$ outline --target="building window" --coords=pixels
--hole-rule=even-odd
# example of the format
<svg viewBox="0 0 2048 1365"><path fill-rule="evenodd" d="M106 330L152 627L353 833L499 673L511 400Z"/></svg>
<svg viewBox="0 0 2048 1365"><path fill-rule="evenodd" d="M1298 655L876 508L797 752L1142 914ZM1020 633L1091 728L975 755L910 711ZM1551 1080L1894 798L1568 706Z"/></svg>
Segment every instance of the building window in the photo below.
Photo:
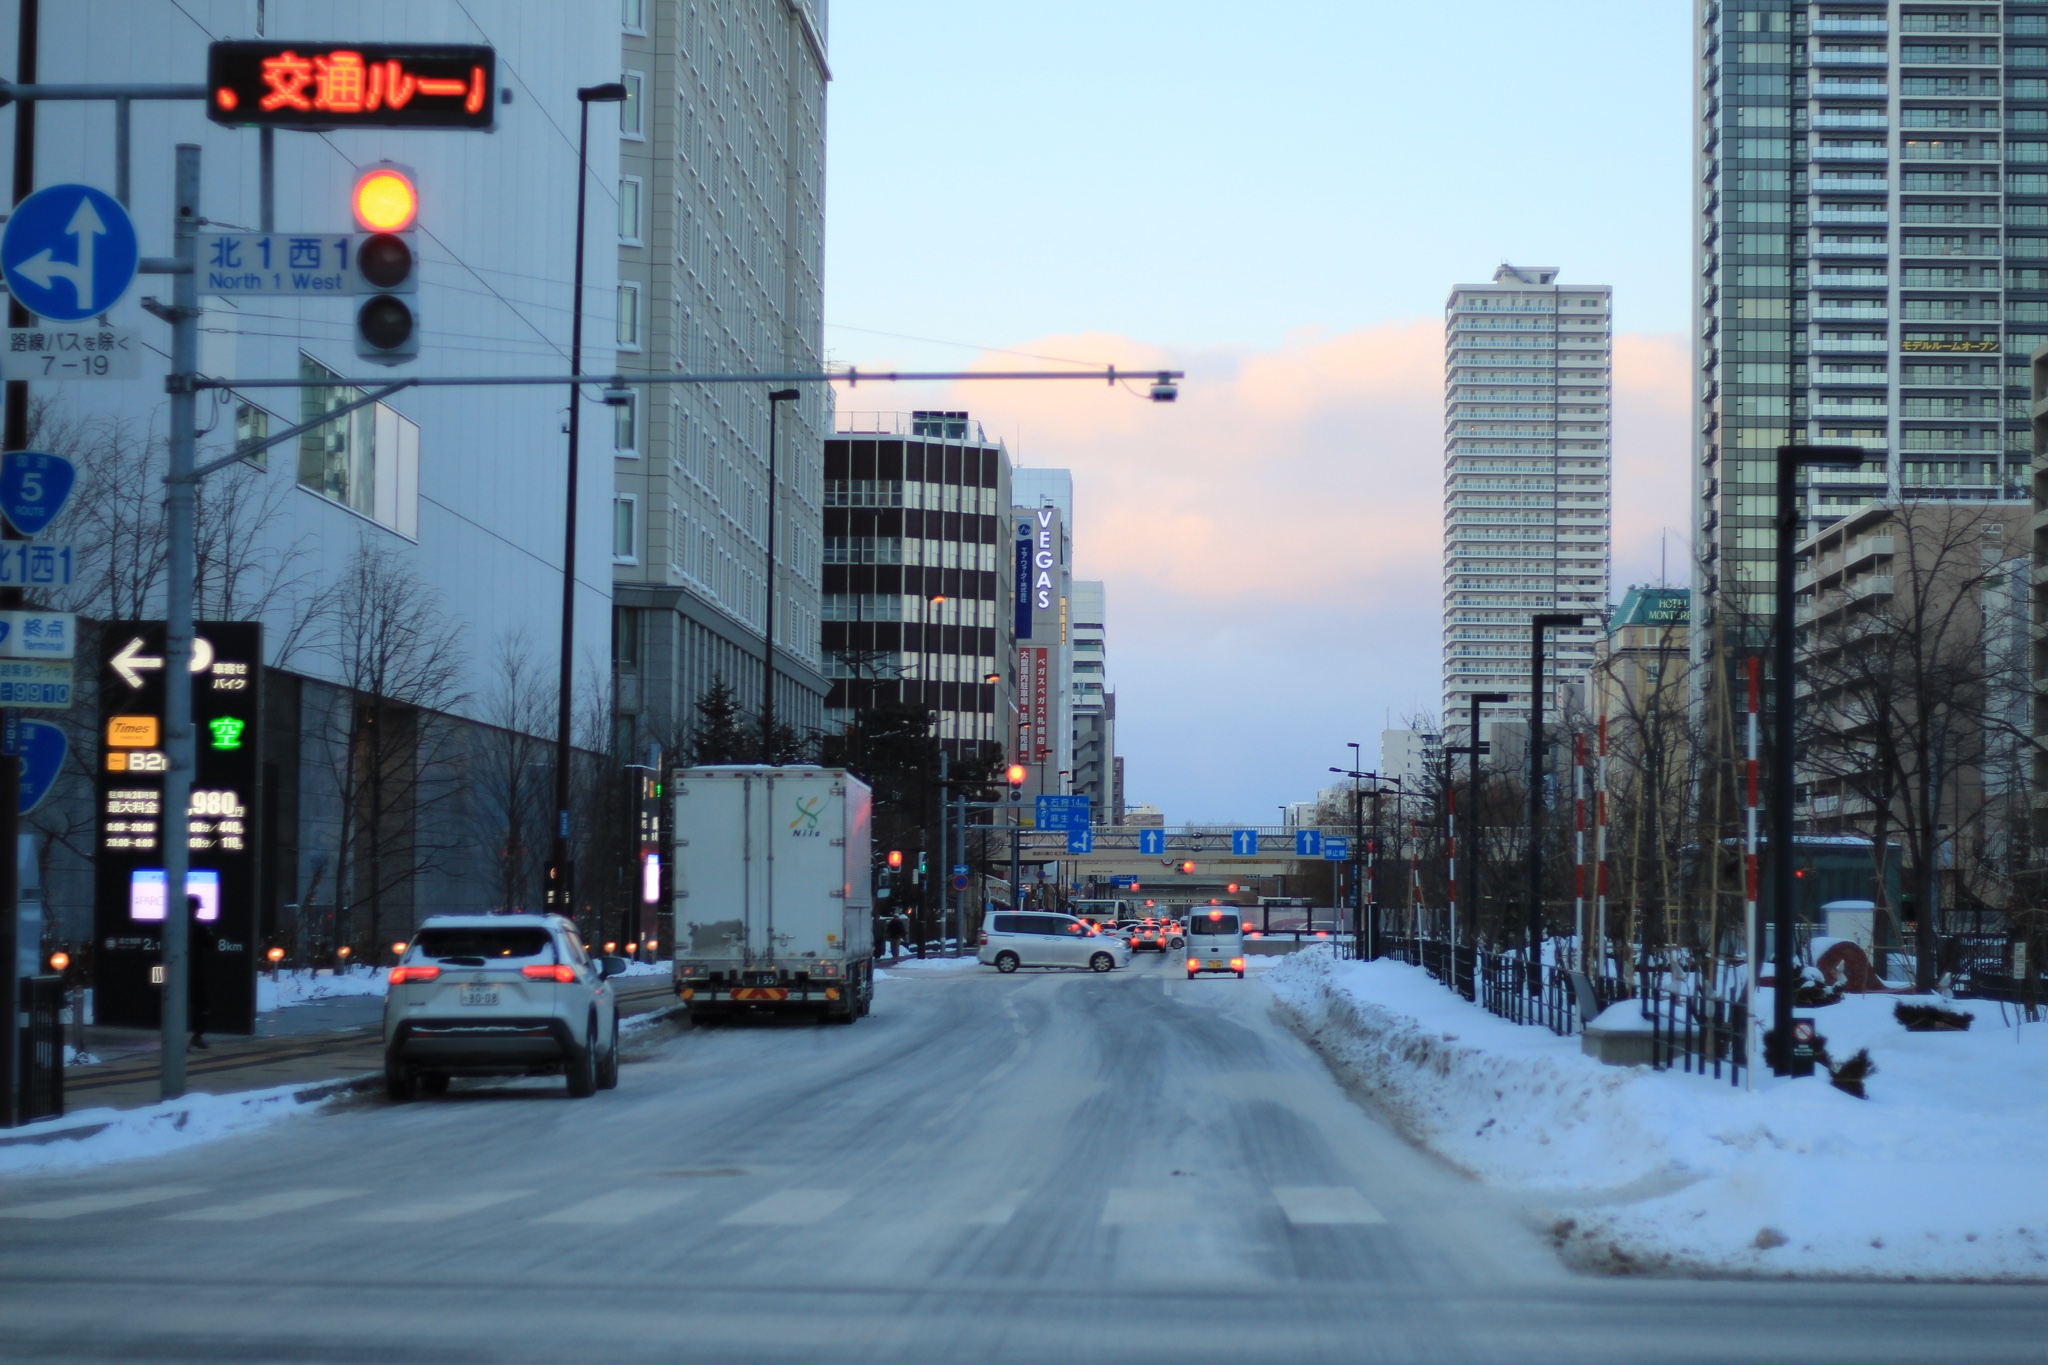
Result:
<svg viewBox="0 0 2048 1365"><path fill-rule="evenodd" d="M638 246L643 243L641 222L642 180L638 177L622 177L618 183L618 236L621 244Z"/></svg>
<svg viewBox="0 0 2048 1365"><path fill-rule="evenodd" d="M636 539L637 525L637 499L629 494L614 497L613 522L613 563L618 564L633 564L638 562Z"/></svg>
<svg viewBox="0 0 2048 1365"><path fill-rule="evenodd" d="M640 288L637 284L621 283L617 291L616 330L616 344L619 349L636 351L640 349L639 342L640 323L639 318Z"/></svg>
<svg viewBox="0 0 2048 1365"><path fill-rule="evenodd" d="M419 426L381 401L335 418L299 436L298 483L303 488L339 504L409 538L417 537ZM363 390L336 384L300 389L300 422L318 421L324 413L364 396ZM302 352L301 379L338 380L338 374Z"/></svg>
<svg viewBox="0 0 2048 1365"><path fill-rule="evenodd" d="M622 27L626 32L645 35L645 12L646 0L622 0Z"/></svg>
<svg viewBox="0 0 2048 1365"><path fill-rule="evenodd" d="M247 403L238 403L235 412L235 441L237 450L244 450L268 438L270 431L270 413ZM267 469L268 448L244 456L248 462Z"/></svg>
<svg viewBox="0 0 2048 1365"><path fill-rule="evenodd" d="M632 608L614 607L614 622L613 654L615 668L637 669L640 663L640 612Z"/></svg>
<svg viewBox="0 0 2048 1365"><path fill-rule="evenodd" d="M638 458L637 393L629 393L625 401L613 406L615 455L620 458Z"/></svg>
<svg viewBox="0 0 2048 1365"><path fill-rule="evenodd" d="M628 71L623 73L622 82L626 91L626 97L620 104L620 129L622 136L636 140L645 140L642 93L645 79L643 73Z"/></svg>

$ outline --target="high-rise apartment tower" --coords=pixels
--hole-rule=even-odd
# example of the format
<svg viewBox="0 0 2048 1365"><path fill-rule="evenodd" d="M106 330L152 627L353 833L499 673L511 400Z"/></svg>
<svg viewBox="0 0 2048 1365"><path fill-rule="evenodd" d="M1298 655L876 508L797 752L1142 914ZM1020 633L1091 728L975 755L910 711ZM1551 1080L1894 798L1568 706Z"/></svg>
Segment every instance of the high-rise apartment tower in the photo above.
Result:
<svg viewBox="0 0 2048 1365"><path fill-rule="evenodd" d="M1444 724L1468 715L1473 692L1504 691L1516 699L1496 712L1525 717L1530 684L1531 618L1536 613L1576 611L1597 619L1607 602L1611 533L1611 288L1562 285L1557 268L1502 265L1491 283L1458 285L1446 307L1443 677ZM1597 625L1549 632L1546 656L1561 683L1583 685L1599 630Z"/></svg>

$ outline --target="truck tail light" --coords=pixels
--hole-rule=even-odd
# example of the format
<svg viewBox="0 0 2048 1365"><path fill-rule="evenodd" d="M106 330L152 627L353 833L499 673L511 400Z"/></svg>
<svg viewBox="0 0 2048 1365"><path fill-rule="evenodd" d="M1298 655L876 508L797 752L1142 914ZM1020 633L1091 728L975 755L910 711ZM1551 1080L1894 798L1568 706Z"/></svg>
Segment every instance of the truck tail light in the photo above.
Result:
<svg viewBox="0 0 2048 1365"><path fill-rule="evenodd" d="M570 964L555 964L551 965L529 965L522 968L522 974L528 978L540 980L551 980L562 983L572 983L575 979L575 969Z"/></svg>
<svg viewBox="0 0 2048 1365"><path fill-rule="evenodd" d="M438 978L442 970L437 966L415 966L394 967L389 974L389 984L394 985L430 982Z"/></svg>

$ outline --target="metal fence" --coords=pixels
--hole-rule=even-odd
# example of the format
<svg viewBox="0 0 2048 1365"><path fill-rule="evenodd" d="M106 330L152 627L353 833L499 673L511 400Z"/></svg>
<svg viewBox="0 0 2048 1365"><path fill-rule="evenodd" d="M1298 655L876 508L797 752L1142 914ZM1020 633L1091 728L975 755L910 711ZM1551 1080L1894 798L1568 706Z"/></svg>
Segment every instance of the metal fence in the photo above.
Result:
<svg viewBox="0 0 2048 1365"><path fill-rule="evenodd" d="M22 1002L26 1025L19 1035L20 1121L24 1122L63 1115L63 1037L62 1016L66 994L62 977L40 976L23 979Z"/></svg>
<svg viewBox="0 0 2048 1365"><path fill-rule="evenodd" d="M1652 1064L1657 1070L1678 1069L1740 1084L1748 1064L1748 1013L1744 1003L1702 994L1688 994L1658 988L1642 996L1644 1014L1652 1026Z"/></svg>
<svg viewBox="0 0 2048 1365"><path fill-rule="evenodd" d="M1480 986L1480 1005L1496 1016L1518 1024L1542 1026L1562 1037L1580 1032L1577 990L1568 971L1554 964L1533 966L1519 953L1479 953L1477 966Z"/></svg>

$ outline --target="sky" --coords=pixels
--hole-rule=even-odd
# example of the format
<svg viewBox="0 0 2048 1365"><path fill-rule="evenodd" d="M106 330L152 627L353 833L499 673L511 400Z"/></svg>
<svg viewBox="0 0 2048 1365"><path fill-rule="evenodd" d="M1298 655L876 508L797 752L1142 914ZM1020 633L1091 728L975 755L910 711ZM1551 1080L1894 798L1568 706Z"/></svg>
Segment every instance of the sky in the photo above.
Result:
<svg viewBox="0 0 2048 1365"><path fill-rule="evenodd" d="M1062 368L1069 362L1187 370L1178 404L1151 404L1140 386L1072 382L840 387L840 414L939 406L970 410L1021 464L1074 471L1076 576L1107 581L1109 656L1129 802L1160 805L1170 822L1277 823L1279 804L1311 798L1358 741L1372 767L1382 728L1438 707L1441 656L1442 304L1454 283L1487 280L1502 261L1559 266L1563 279L1615 287L1615 597L1631 582L1685 582L1689 517L1690 5L1684 0L1460 0L1454 4L1281 0L1256 8L1203 0L1036 0L1028 5L839 0L830 14L825 339L830 360L867 368Z"/></svg>

